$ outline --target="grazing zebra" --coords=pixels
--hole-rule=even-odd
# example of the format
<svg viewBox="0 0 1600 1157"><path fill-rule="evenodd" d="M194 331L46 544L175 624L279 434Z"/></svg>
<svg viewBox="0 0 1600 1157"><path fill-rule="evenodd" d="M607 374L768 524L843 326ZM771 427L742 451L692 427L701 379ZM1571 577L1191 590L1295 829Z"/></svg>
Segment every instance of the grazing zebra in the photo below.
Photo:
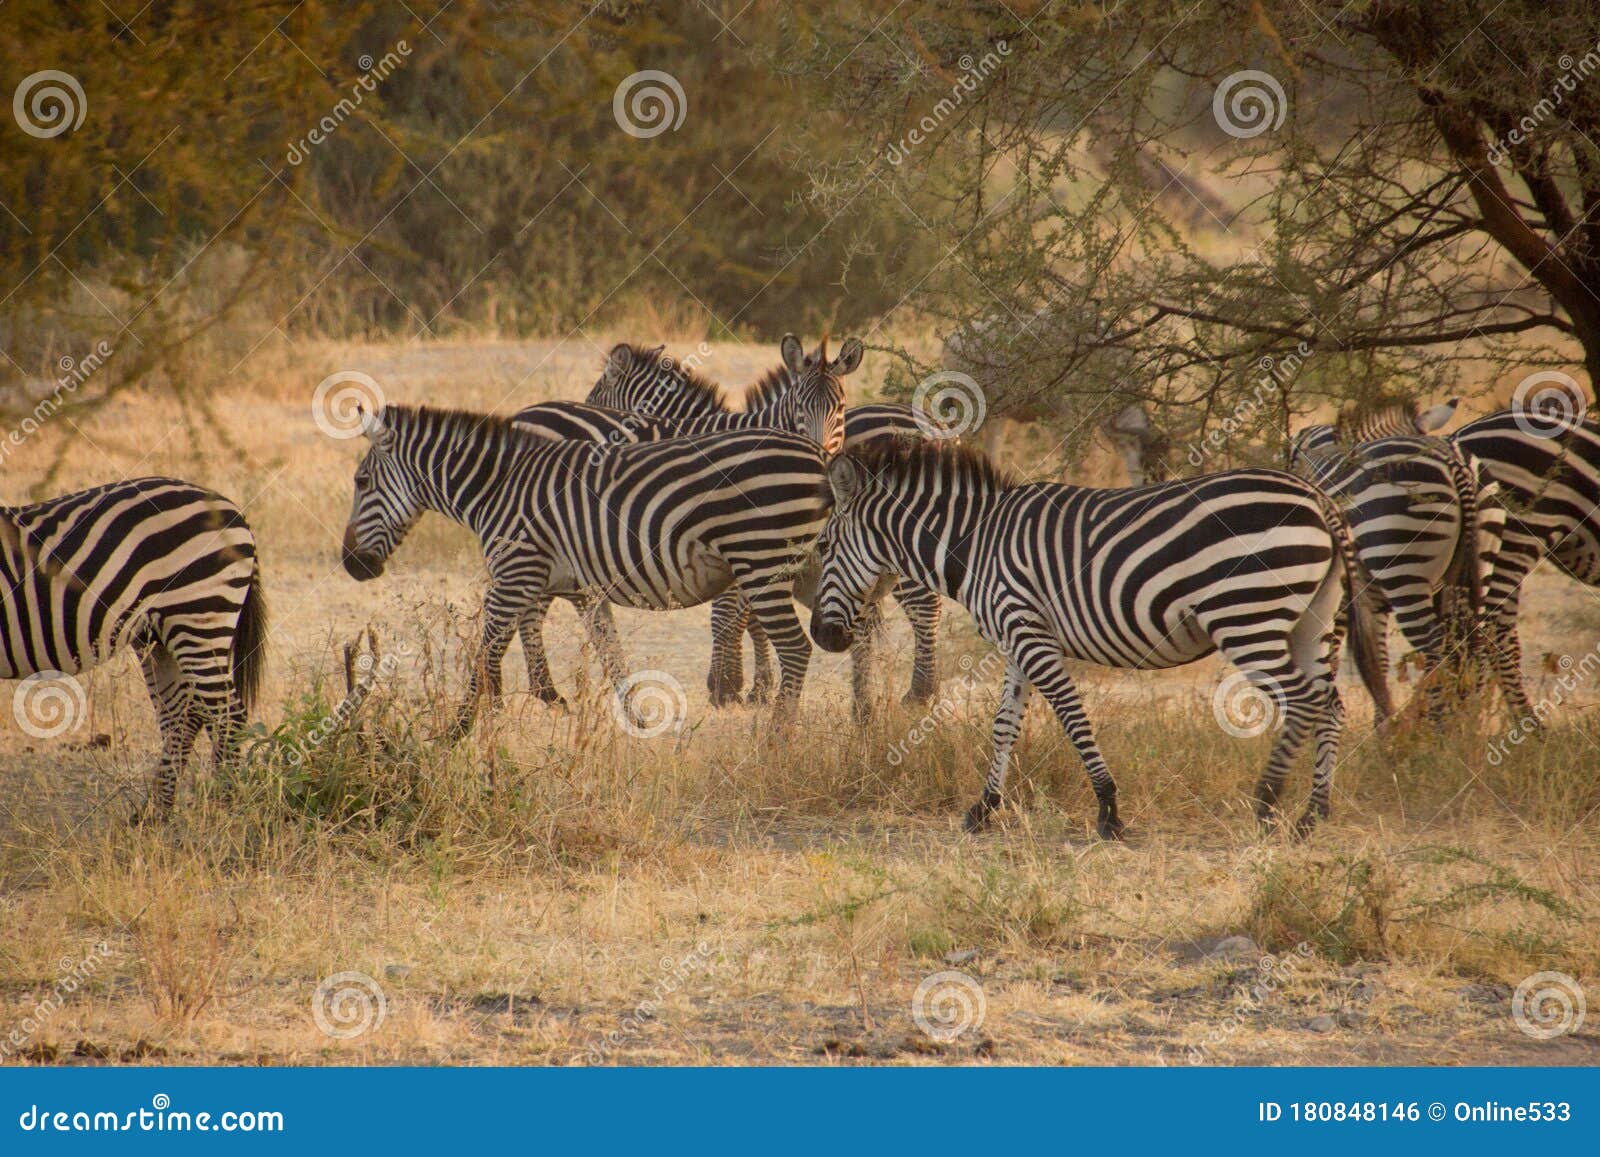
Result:
<svg viewBox="0 0 1600 1157"><path fill-rule="evenodd" d="M1600 423L1582 414L1582 399L1573 406L1548 412L1535 407L1503 410L1469 422L1448 438L1484 466L1500 488L1499 501L1505 512L1505 523L1485 594L1485 623L1499 684L1516 719L1534 717L1523 683L1517 622L1522 581L1546 555L1571 576L1588 585L1600 587ZM1386 409L1367 418L1354 438L1439 427L1455 409L1454 401L1416 415L1403 407ZM1334 444L1340 436L1329 426L1302 432L1309 444Z"/></svg>
<svg viewBox="0 0 1600 1157"><path fill-rule="evenodd" d="M663 354L664 347L644 348L621 343L608 354L607 367L586 400L593 404L660 417L691 418L729 412L732 404L722 391ZM748 627L753 643L755 674L749 697L752 703L766 700L772 685L770 654L759 621L750 621L748 611L731 594L712 603L713 655L707 683L713 705L738 702L743 685L742 635ZM891 592L911 623L914 641L912 680L903 702L913 704L930 700L937 686L935 649L942 606L938 594L908 581L896 581ZM885 434L922 437L927 431L911 407L903 404L877 403L849 408L845 413L844 446L848 448ZM767 372L745 395L743 413L764 414L776 408L798 380L804 367L826 364L825 344L795 366L796 350L785 343L782 365ZM860 719L867 711L873 645L883 620L875 599L852 651L854 713ZM862 356L861 342L851 339L842 347L839 360L853 370ZM801 574L796 587L802 599L814 581L814 569Z"/></svg>
<svg viewBox="0 0 1600 1157"><path fill-rule="evenodd" d="M1316 733L1316 765L1310 801L1295 830L1303 836L1327 813L1344 714L1330 666L1340 600L1360 572L1348 526L1332 502L1309 481L1271 470L1237 470L1133 489L1109 490L1013 481L979 453L957 447L881 439L842 455L827 468L836 507L818 543L822 569L812 638L827 651L844 648L858 620L863 597L885 574L905 575L966 605L984 636L1008 659L1005 685L993 732L993 755L983 794L965 816L968 830L980 829L999 803L1030 684L1042 691L1083 761L1099 802L1098 831L1108 839L1122 835L1114 784L1064 661L1078 658L1120 668L1155 669L1184 665L1218 650L1275 700L1284 722L1256 791L1258 816L1271 824L1286 771L1313 727ZM1375 656L1358 620L1352 617L1355 656L1365 670Z"/></svg>
<svg viewBox="0 0 1600 1157"><path fill-rule="evenodd" d="M1290 451L1290 469L1315 483L1341 506L1352 528L1359 558L1406 640L1424 659L1424 674L1433 672L1446 658L1448 637L1464 642L1477 627L1484 602L1484 583L1493 563L1504 513L1488 498L1497 488L1485 468L1453 442L1435 437L1397 436L1358 441L1348 446L1326 444L1321 427L1297 434ZM1371 690L1379 723L1394 713L1386 679ZM1435 681L1428 682L1429 715L1439 719L1442 708L1441 690ZM1368 598L1357 598L1354 614L1386 614ZM1386 646L1380 623L1375 621L1371 632L1380 651ZM1387 673L1386 653L1378 669Z"/></svg>
<svg viewBox="0 0 1600 1157"><path fill-rule="evenodd" d="M475 532L485 550L490 575L481 644L451 736L458 739L471 725L481 694L500 695L502 657L514 630L537 630L553 597L568 597L588 611L605 602L653 610L694 606L734 587L752 608L777 646L782 673L778 697L780 713L787 713L799 697L811 649L792 606L793 569L826 520L822 457L816 442L775 429L737 430L613 448L601 455L585 442L547 440L494 415L391 404L361 420L371 445L355 471L355 495L343 543L343 565L359 581L380 576L391 553L425 511L441 513ZM584 615L608 677L622 694L626 672L611 618L598 612Z"/></svg>
<svg viewBox="0 0 1600 1157"><path fill-rule="evenodd" d="M254 537L238 507L218 494L176 479L153 477L113 483L31 505L0 508L0 576L7 591L0 619L0 678L77 673L104 662L124 648L136 651L157 715L162 744L149 811L158 818L171 812L178 781L199 731L209 730L217 762L225 765L237 757L240 734L263 677L266 615Z"/></svg>

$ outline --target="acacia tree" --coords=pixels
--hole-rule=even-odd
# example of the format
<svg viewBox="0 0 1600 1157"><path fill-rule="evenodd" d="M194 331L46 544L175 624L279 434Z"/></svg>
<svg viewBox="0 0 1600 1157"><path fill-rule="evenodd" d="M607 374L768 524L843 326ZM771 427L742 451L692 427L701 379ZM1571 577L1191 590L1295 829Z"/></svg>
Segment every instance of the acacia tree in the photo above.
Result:
<svg viewBox="0 0 1600 1157"><path fill-rule="evenodd" d="M1511 367L1577 367L1600 380L1600 8L1573 0L1488 6L1456 0L1229 0L1197 6L1140 0L1077 5L947 0L901 9L884 0L846 24L816 25L809 74L833 73L827 87L858 129L840 187L889 197L940 241L941 261L907 274L904 299L964 338L979 336L1002 413L1047 401L1072 429L1126 401L1152 401L1189 426L1190 447L1242 446L1320 401L1411 396L1480 386Z"/></svg>

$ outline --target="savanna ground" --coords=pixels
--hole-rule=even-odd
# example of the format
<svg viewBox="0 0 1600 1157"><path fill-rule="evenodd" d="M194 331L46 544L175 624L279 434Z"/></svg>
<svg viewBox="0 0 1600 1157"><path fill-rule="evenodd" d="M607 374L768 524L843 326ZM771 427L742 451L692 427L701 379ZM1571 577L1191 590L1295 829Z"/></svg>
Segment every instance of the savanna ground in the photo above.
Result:
<svg viewBox="0 0 1600 1157"><path fill-rule="evenodd" d="M126 394L85 423L52 492L128 474L173 473L215 486L244 504L261 544L272 617L270 682L255 717L264 736L246 770L222 783L201 763L184 784L175 821L163 828L128 825L156 750L154 720L131 659L90 674L87 715L67 735L42 741L0 717L0 1042L10 1063L956 1063L1600 1063L1596 1016L1574 1034L1538 1040L1516 1027L1511 993L1530 973L1562 971L1596 994L1600 980L1600 687L1582 686L1541 738L1489 759L1505 725L1491 704L1448 726L1374 738L1365 694L1346 684L1351 720L1330 821L1304 846L1258 836L1247 799L1271 740L1225 734L1210 709L1216 662L1155 676L1082 669L1087 702L1119 784L1131 838L1116 845L1092 837L1092 795L1053 718L1033 702L1007 809L989 834L964 836L958 818L977 793L1001 669L959 608L949 609L941 644L942 724L898 705L909 671L909 635L893 609L878 717L868 728L849 723L847 659L816 653L798 722L778 734L754 707L713 712L706 703L707 611L617 612L632 668L668 671L686 690L684 726L644 740L619 729L563 603L545 629L567 714L530 701L517 647L509 653L507 709L452 753L433 741L459 688L483 573L474 543L437 517L425 519L379 582L358 586L336 559L361 441L328 438L310 418L312 386L337 369L371 373L391 399L499 408L583 394L606 345L480 342L460 345L306 346L282 354L270 381L204 371L208 417ZM1530 581L1523 623L1534 696L1550 688L1545 659L1600 644L1597 596L1543 569ZM368 629L389 662L350 726L295 760L345 689L343 647ZM924 1013L967 1017L982 989L982 1019L951 1041L934 1040L913 1017L919 983L949 969L973 979L934 987ZM68 431L49 429L5 464L6 501L22 501ZM716 345L705 368L720 381L747 381L774 356L765 348ZM337 973L364 973L373 989L317 990ZM882 372L871 360L850 387L858 398ZM1298 807L1310 774L1303 756L1288 805Z"/></svg>

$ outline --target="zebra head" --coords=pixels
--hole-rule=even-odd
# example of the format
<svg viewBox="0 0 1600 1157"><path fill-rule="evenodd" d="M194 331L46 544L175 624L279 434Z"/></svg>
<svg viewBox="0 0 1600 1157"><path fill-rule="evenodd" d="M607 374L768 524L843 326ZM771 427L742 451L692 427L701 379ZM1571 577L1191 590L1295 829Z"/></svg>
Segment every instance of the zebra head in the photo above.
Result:
<svg viewBox="0 0 1600 1157"><path fill-rule="evenodd" d="M897 569L887 552L885 537L872 530L880 498L873 474L851 454L834 458L828 468L828 482L836 505L815 546L820 571L811 620L811 637L824 651L839 652L849 648L861 610L887 584L893 582Z"/></svg>
<svg viewBox="0 0 1600 1157"><path fill-rule="evenodd" d="M845 342L836 358L830 361L827 354L825 336L811 355L806 355L799 338L789 333L780 346L785 371L780 392L768 409L779 426L810 438L823 447L825 456L832 457L843 448L845 424L845 394L839 379L858 369L863 355L862 342L853 338ZM763 408L757 399L753 404L747 401L748 409L755 410Z"/></svg>
<svg viewBox="0 0 1600 1157"><path fill-rule="evenodd" d="M418 496L421 481L408 457L401 453L402 435L393 420L400 415L392 406L374 413L361 415L362 431L371 444L355 470L353 504L343 537L342 562L349 575L362 582L381 576L388 558L419 519L424 509Z"/></svg>

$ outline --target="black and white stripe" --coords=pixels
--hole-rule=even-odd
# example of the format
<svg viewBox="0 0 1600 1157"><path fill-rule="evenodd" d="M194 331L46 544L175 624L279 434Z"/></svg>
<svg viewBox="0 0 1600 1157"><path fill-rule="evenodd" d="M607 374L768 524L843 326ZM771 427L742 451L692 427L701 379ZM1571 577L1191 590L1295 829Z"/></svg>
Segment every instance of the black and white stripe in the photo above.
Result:
<svg viewBox="0 0 1600 1157"><path fill-rule="evenodd" d="M441 513L474 531L485 549L490 578L481 644L454 735L470 726L481 692L499 695L501 662L512 633L521 629L530 661L544 653L536 635L554 596L578 603L594 636L608 677L621 690L627 673L605 603L660 610L697 605L734 587L775 642L781 668L779 709L788 711L800 694L810 651L792 604L793 571L826 519L822 450L809 438L767 427L615 447L597 455L592 443L543 439L498 416L392 405L362 421L371 446L355 472L355 498L344 538L344 565L358 581L378 577L394 549L425 511ZM529 672L535 691L552 698L548 668Z"/></svg>
<svg viewBox="0 0 1600 1157"><path fill-rule="evenodd" d="M209 730L218 761L232 760L263 674L266 621L254 536L237 506L216 493L175 479L155 477L113 483L31 505L0 508L0 577L6 594L0 614L0 678L14 679L42 673L74 674L98 665L125 648L136 650L158 718L162 744L150 806L164 816L174 803L177 782L200 730Z"/></svg>
<svg viewBox="0 0 1600 1157"><path fill-rule="evenodd" d="M1330 669L1340 602L1359 569L1348 527L1332 502L1309 482L1282 471L1238 470L1134 489L1104 490L1010 480L971 450L882 439L835 459L827 472L837 506L818 543L822 572L811 630L816 643L833 651L847 645L865 595L886 573L906 576L961 602L1008 661L1005 688L994 726L992 762L983 795L966 816L969 829L980 827L999 804L1029 685L1041 690L1082 758L1099 801L1098 829L1104 837L1120 835L1116 790L1065 663L1074 658L1122 668L1155 669L1186 664L1218 650L1271 697L1282 711L1283 725L1256 791L1258 815L1270 823L1288 767L1310 733L1317 732L1316 766L1310 802L1296 829L1304 834L1327 812L1344 715ZM1353 634L1358 665L1372 663L1371 646L1358 629Z"/></svg>
<svg viewBox="0 0 1600 1157"><path fill-rule="evenodd" d="M1498 546L1504 514L1492 497L1496 487L1486 468L1450 440L1417 435L1384 437L1347 446L1327 443L1319 427L1298 435L1291 452L1291 469L1314 482L1339 504L1351 526L1360 558L1377 598L1357 598L1354 614L1374 614L1373 637L1383 646L1382 615L1392 612L1404 638L1423 658L1426 673L1439 668L1449 650L1470 644L1485 602L1484 589ZM1386 680L1372 690L1380 723L1393 712ZM1430 711L1437 717L1443 704L1437 679L1427 681Z"/></svg>
<svg viewBox="0 0 1600 1157"><path fill-rule="evenodd" d="M724 392L662 353L665 347L646 348L623 344L612 348L606 369L586 400L593 404L649 415L672 418L701 418L733 412L761 415L773 413L799 381L805 368L828 363L824 343L794 366L794 349L785 343L783 363L768 372L746 392L740 412ZM715 706L738 701L743 687L742 636L748 626L753 645L755 669L749 700L760 703L770 694L772 679L770 652L759 625L731 595L713 603L713 653L708 685ZM908 581L896 581L891 592L911 623L914 645L912 679L903 701L911 705L929 700L937 688L936 643L942 608L939 594ZM928 431L910 406L896 403L875 403L848 408L844 415L844 448L855 447L884 434L922 438ZM853 704L858 718L867 712L873 643L882 626L881 611L874 600L852 650ZM861 361L862 345L852 338L841 349L840 359L854 368ZM800 575L796 591L803 601L814 580L814 569Z"/></svg>

